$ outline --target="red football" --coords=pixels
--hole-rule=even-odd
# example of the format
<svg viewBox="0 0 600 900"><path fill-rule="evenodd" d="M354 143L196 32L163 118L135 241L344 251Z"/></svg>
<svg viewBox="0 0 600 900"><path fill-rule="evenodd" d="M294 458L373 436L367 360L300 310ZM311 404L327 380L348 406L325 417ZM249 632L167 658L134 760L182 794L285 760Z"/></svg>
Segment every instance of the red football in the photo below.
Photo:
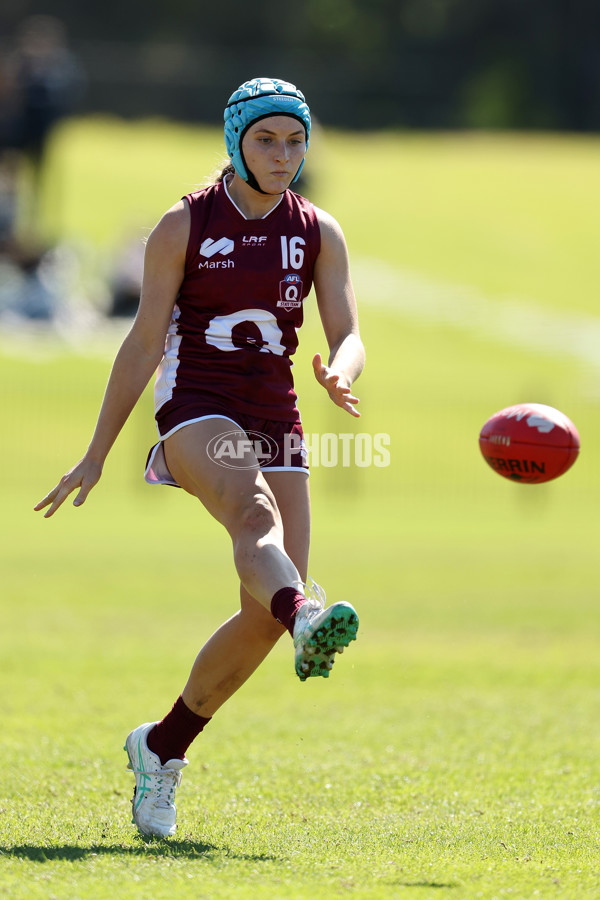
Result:
<svg viewBox="0 0 600 900"><path fill-rule="evenodd" d="M567 416L555 408L542 404L524 402L501 410L487 420L481 431L479 438L479 445L486 462L501 476L514 481L533 484L550 481L565 473L574 463L579 453L580 441L577 429Z"/></svg>

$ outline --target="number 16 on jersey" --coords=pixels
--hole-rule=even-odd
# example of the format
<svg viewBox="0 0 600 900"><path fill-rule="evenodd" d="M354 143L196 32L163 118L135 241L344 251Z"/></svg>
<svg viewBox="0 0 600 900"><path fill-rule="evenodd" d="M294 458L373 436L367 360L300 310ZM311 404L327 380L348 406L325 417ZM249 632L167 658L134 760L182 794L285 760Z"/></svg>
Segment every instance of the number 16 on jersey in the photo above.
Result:
<svg viewBox="0 0 600 900"><path fill-rule="evenodd" d="M282 267L286 269L290 268L298 270L302 267L304 260L304 252L305 240L298 235L288 239L284 234L281 237L282 263Z"/></svg>

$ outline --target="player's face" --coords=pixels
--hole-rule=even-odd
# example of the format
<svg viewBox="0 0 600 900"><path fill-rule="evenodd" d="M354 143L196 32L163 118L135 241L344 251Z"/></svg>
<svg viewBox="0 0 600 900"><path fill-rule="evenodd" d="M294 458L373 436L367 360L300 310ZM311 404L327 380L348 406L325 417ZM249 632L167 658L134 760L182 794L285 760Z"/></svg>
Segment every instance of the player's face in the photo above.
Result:
<svg viewBox="0 0 600 900"><path fill-rule="evenodd" d="M262 120L250 126L243 139L242 148L246 165L254 175L263 191L270 193L281 193L288 188L299 168L306 151L306 139L304 127L298 120L288 116L274 116Z"/></svg>

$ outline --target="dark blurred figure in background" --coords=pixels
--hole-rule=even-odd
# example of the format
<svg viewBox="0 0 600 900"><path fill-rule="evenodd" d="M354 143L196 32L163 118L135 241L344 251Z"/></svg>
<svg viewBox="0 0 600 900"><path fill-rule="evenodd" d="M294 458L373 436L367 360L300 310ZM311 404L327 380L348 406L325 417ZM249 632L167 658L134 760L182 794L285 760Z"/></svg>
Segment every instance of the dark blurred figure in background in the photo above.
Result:
<svg viewBox="0 0 600 900"><path fill-rule="evenodd" d="M84 80L81 67L67 45L65 29L61 21L52 16L37 15L24 20L17 33L14 44L0 60L0 256L4 266L16 266L24 276L23 289L27 281L36 279L36 271L45 251L40 242L39 212L49 139L56 124L74 110L83 88ZM27 315L27 290L19 299L19 308ZM35 316L43 315L36 302Z"/></svg>

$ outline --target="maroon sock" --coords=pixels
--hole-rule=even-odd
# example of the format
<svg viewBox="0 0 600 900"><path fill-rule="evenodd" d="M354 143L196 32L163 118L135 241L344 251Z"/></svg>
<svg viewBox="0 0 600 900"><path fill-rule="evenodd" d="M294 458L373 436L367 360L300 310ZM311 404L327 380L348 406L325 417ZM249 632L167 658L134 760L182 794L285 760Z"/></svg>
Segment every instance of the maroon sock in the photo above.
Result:
<svg viewBox="0 0 600 900"><path fill-rule="evenodd" d="M198 715L188 708L180 695L170 711L148 734L147 741L149 750L159 756L163 766L169 759L184 759L186 750L192 742L203 729L210 719Z"/></svg>
<svg viewBox="0 0 600 900"><path fill-rule="evenodd" d="M284 587L276 592L271 601L271 612L275 619L287 628L292 636L295 616L298 610L306 601L305 596L292 587Z"/></svg>

